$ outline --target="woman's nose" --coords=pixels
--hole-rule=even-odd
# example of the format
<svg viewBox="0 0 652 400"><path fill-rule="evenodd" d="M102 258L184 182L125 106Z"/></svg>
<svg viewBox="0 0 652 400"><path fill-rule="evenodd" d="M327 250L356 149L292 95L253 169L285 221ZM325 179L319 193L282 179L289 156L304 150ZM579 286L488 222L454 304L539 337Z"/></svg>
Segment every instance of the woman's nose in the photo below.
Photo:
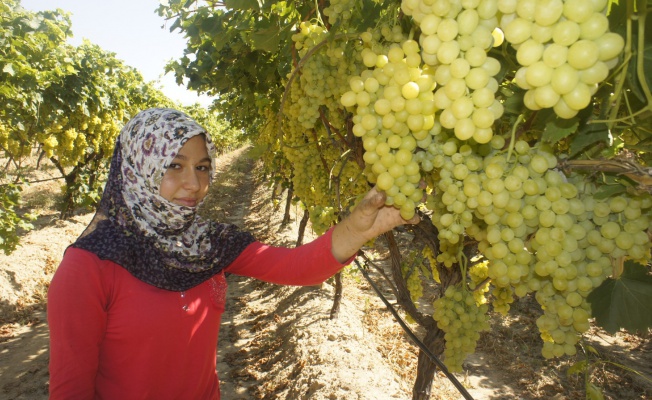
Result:
<svg viewBox="0 0 652 400"><path fill-rule="evenodd" d="M194 168L184 174L184 188L188 190L197 191L200 187L200 182L199 177L197 172Z"/></svg>

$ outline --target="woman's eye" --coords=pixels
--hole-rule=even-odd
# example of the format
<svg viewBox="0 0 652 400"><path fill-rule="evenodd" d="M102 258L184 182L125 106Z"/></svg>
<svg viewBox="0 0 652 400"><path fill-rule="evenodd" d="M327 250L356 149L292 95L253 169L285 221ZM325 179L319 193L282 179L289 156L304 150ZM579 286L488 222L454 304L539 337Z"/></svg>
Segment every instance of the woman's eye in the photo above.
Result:
<svg viewBox="0 0 652 400"><path fill-rule="evenodd" d="M180 168L179 164L173 163L172 163L168 165L167 169L176 169Z"/></svg>
<svg viewBox="0 0 652 400"><path fill-rule="evenodd" d="M199 166L196 168L200 171L204 172L209 171L209 166Z"/></svg>

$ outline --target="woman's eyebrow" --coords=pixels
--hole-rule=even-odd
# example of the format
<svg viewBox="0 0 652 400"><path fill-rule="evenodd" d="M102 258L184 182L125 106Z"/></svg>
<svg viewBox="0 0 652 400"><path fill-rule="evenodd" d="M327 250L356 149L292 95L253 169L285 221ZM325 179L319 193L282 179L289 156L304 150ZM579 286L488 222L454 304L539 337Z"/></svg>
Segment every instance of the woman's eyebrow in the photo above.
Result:
<svg viewBox="0 0 652 400"><path fill-rule="evenodd" d="M188 157L182 154L177 154L173 159L188 160ZM206 157L199 161L199 163L206 162L211 162L211 158L207 156L208 157Z"/></svg>

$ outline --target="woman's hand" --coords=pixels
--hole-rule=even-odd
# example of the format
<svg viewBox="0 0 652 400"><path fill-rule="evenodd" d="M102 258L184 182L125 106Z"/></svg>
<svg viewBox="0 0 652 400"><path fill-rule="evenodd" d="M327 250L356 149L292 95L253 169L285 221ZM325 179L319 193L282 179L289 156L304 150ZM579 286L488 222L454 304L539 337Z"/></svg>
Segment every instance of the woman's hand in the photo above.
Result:
<svg viewBox="0 0 652 400"><path fill-rule="evenodd" d="M352 256L368 241L400 225L418 223L420 219L416 214L411 220L404 220L400 215L399 209L385 205L386 195L374 188L367 193L363 199L345 219L336 225L332 233L332 253L339 262L344 262Z"/></svg>

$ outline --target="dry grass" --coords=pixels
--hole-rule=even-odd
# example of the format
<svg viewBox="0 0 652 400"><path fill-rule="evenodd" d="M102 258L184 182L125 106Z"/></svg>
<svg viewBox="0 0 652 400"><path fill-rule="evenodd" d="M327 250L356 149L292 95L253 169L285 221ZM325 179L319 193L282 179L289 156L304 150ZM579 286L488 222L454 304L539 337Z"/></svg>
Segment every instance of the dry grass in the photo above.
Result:
<svg viewBox="0 0 652 400"><path fill-rule="evenodd" d="M388 319L387 311L381 309L373 308L369 305L365 311L363 319L364 326L373 334L379 343L378 350L390 364L393 370L404 380L409 382L414 380L416 376L418 350L415 345L410 344L401 327Z"/></svg>
<svg viewBox="0 0 652 400"><path fill-rule="evenodd" d="M10 337L12 332L17 325L27 326L41 321L35 315L37 311L45 310L47 295L51 279L58 265L58 261L48 256L45 263L42 276L35 278L33 288L31 292L22 293L16 301L14 309L0 316L0 343L3 338Z"/></svg>

